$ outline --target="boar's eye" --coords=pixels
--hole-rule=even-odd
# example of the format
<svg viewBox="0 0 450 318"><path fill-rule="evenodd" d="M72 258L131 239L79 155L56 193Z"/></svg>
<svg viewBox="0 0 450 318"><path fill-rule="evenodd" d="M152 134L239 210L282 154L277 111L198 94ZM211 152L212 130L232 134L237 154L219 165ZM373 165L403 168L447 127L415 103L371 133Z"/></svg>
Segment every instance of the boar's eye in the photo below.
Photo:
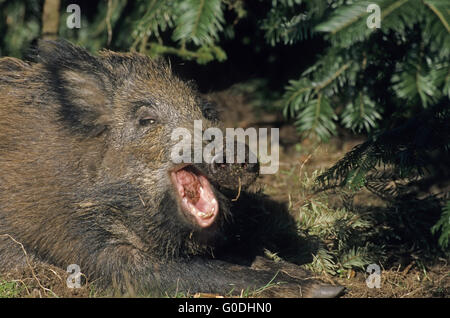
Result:
<svg viewBox="0 0 450 318"><path fill-rule="evenodd" d="M135 115L136 115L139 126L146 127L151 125L157 123L158 119L158 117L156 113L154 108L150 106L140 106L136 111Z"/></svg>
<svg viewBox="0 0 450 318"><path fill-rule="evenodd" d="M139 119L139 125L142 126L148 126L152 124L156 123L156 120L152 118L141 118L143 119Z"/></svg>

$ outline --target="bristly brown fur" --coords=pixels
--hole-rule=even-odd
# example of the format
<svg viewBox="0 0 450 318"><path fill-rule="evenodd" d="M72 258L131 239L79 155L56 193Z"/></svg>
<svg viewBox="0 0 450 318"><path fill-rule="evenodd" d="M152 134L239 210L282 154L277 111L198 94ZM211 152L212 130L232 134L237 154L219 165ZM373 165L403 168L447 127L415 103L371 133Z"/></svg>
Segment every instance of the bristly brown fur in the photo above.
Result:
<svg viewBox="0 0 450 318"><path fill-rule="evenodd" d="M186 219L180 211L168 173L174 166L170 159L171 149L175 143L170 136L175 128L184 127L192 131L194 120L202 120L204 129L220 124L216 113L210 104L202 102L193 88L173 75L168 65L136 53L116 53L104 50L97 57L65 41L40 42L35 64L11 58L0 58L0 234L8 234L23 245L30 258L65 268L70 264L77 264L90 279L105 287L112 287L121 292L128 290L146 294L176 289L224 293L235 287L237 293L242 288L263 286L273 278L272 274L211 259L209 253L224 237L222 229L230 217L230 200L215 187L215 194L219 202L220 211L217 223L206 229L200 229ZM11 241L0 237L0 271L24 265L24 255ZM155 118L155 124L141 128L139 114L143 112ZM221 183L217 176L208 175L213 186ZM197 169L207 172L200 164ZM243 176L241 180L255 180ZM239 170L242 175L248 172ZM304 281L303 286L311 285Z"/></svg>

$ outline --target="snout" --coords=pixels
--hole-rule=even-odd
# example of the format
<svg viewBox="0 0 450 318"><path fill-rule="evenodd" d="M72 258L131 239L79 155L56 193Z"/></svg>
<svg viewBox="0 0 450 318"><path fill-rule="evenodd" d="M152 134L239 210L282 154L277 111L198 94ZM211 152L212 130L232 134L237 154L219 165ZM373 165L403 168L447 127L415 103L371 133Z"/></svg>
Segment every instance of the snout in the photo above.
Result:
<svg viewBox="0 0 450 318"><path fill-rule="evenodd" d="M259 165L258 161L254 162L250 162L247 155L247 157L245 162L241 163L227 163L222 161L224 160L219 160L220 157L217 155L213 157L209 167L210 171L214 172L214 173L220 170L227 169L234 169L239 171L243 173L258 174L259 170Z"/></svg>
<svg viewBox="0 0 450 318"><path fill-rule="evenodd" d="M207 170L207 173L210 177L212 183L221 189L234 190L246 188L255 182L259 174L259 163L255 155L251 151L247 144L243 144L235 143L235 149L231 151L225 147L222 151L218 153L212 158L211 162L202 167L202 168ZM240 152L235 150L240 148L244 150Z"/></svg>

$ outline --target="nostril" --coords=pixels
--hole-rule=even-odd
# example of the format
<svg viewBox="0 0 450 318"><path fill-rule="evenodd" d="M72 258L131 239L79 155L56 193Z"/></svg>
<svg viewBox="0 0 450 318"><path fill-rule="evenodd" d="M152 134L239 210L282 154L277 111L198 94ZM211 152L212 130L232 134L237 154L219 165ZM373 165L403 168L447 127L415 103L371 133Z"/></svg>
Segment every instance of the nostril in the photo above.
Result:
<svg viewBox="0 0 450 318"><path fill-rule="evenodd" d="M244 163L242 167L243 167L243 169L247 170L245 171L251 172L253 173L258 171L259 167L258 163Z"/></svg>

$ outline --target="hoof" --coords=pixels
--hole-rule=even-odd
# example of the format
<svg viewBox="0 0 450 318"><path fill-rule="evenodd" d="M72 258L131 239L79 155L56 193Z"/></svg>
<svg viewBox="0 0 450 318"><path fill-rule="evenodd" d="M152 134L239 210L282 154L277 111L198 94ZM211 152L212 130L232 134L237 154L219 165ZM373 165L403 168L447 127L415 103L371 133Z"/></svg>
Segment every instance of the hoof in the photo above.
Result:
<svg viewBox="0 0 450 318"><path fill-rule="evenodd" d="M338 297L343 294L344 290L344 287L340 286L323 285L319 285L311 294L310 297L315 298L334 298Z"/></svg>

